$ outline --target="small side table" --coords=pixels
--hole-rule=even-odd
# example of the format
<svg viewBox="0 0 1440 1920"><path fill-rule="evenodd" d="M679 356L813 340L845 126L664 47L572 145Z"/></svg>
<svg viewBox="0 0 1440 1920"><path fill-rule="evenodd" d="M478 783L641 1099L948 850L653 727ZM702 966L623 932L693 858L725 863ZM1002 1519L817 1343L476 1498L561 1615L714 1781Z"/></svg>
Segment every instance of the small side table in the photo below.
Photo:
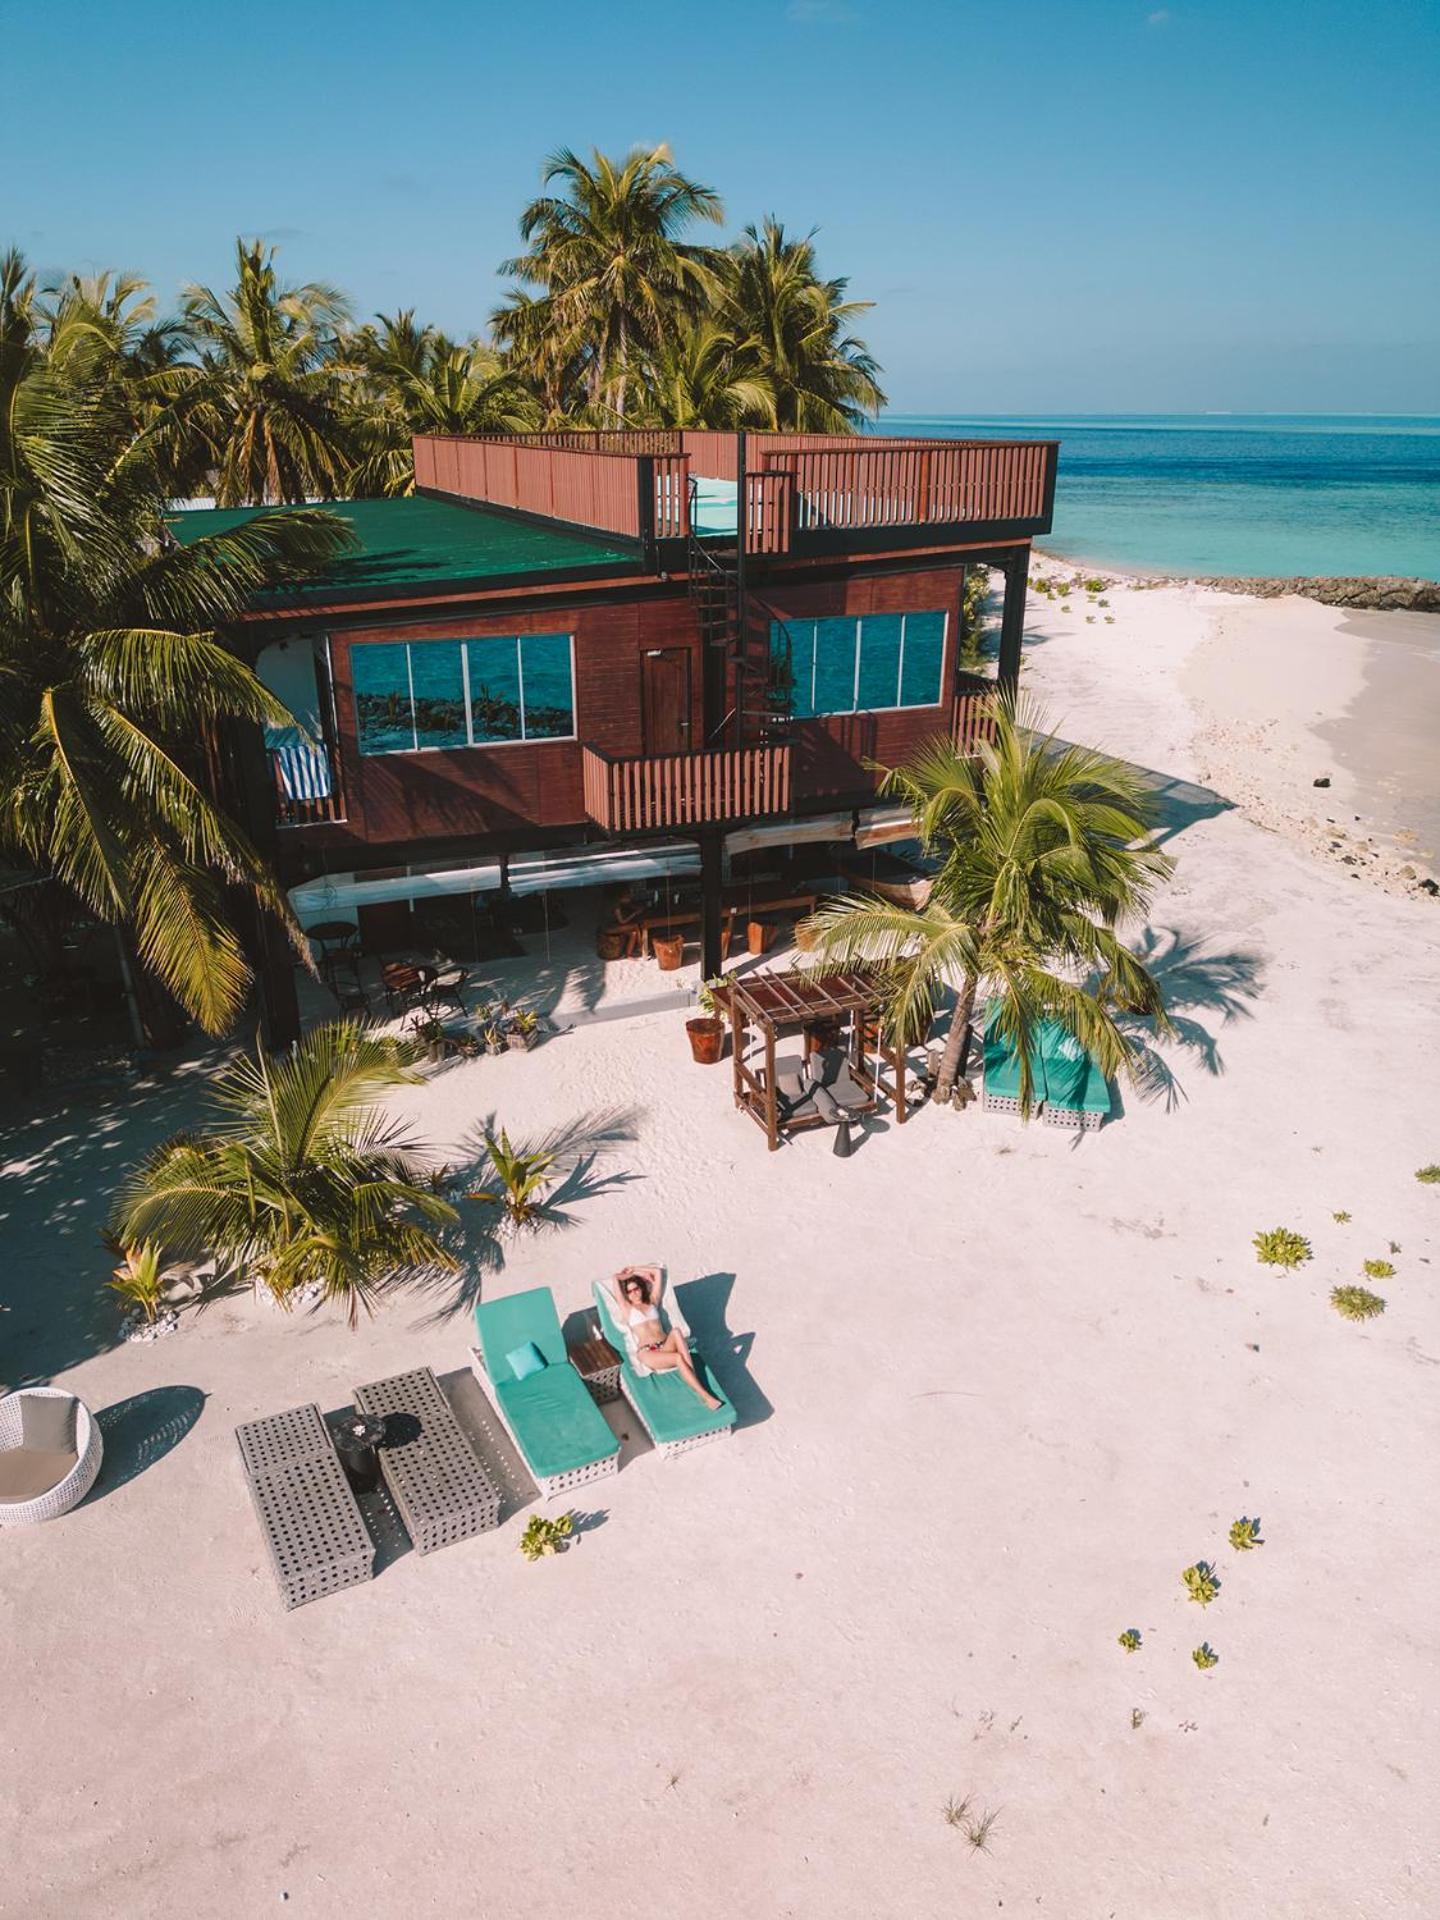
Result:
<svg viewBox="0 0 1440 1920"><path fill-rule="evenodd" d="M386 1423L382 1417L355 1410L338 1423L332 1435L332 1442L353 1488L358 1492L369 1492L377 1486L380 1472L376 1449L386 1438Z"/></svg>
<svg viewBox="0 0 1440 1920"><path fill-rule="evenodd" d="M575 1343L567 1348L568 1355L596 1403L602 1404L619 1399L621 1358L604 1338L595 1337Z"/></svg>

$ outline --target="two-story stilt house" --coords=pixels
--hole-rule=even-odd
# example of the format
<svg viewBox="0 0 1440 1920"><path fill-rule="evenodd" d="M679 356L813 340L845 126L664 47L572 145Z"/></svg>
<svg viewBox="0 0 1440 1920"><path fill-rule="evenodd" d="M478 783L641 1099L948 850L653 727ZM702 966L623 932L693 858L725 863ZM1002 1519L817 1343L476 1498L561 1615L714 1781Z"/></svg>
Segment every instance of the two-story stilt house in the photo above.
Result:
<svg viewBox="0 0 1440 1920"><path fill-rule="evenodd" d="M412 918L425 903L542 886L556 889L663 872L699 880L705 973L719 971L722 889L729 856L826 838L868 843L905 828L876 809L874 762L893 764L939 733L971 743L995 689L957 666L964 570L977 564L1004 574L998 685L1016 684L1031 540L1051 528L1057 443L672 431L416 439L414 497L337 503L358 545L325 579L253 607L243 638L261 674L300 722L253 745L249 825L273 853L305 923L350 916L372 951L418 944ZM295 1028L294 980L278 952L260 964L271 1033ZM182 541L239 514L198 511L175 516Z"/></svg>

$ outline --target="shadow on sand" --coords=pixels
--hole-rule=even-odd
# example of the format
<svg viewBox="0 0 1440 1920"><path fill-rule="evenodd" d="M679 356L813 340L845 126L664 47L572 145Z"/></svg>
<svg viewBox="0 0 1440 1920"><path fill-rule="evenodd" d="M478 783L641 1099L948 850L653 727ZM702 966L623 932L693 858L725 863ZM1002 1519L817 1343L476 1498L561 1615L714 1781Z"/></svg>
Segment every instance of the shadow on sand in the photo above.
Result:
<svg viewBox="0 0 1440 1920"><path fill-rule="evenodd" d="M187 1385L166 1385L141 1392L101 1410L95 1416L103 1437L104 1455L100 1474L89 1498L93 1503L126 1485L164 1457L185 1438L201 1416L207 1397L200 1389Z"/></svg>

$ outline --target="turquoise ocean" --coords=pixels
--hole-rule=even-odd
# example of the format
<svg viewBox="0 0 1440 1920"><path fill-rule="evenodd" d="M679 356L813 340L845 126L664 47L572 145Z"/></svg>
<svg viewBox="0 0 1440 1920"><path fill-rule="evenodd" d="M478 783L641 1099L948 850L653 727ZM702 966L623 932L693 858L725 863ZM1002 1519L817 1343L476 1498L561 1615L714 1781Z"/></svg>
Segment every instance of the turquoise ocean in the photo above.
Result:
<svg viewBox="0 0 1440 1920"><path fill-rule="evenodd" d="M1440 579L1440 418L1419 416L1202 415L929 416L886 413L876 430L972 438L1044 437L1061 440L1053 534L1041 545L1072 559L1160 574L1240 576L1390 575Z"/></svg>

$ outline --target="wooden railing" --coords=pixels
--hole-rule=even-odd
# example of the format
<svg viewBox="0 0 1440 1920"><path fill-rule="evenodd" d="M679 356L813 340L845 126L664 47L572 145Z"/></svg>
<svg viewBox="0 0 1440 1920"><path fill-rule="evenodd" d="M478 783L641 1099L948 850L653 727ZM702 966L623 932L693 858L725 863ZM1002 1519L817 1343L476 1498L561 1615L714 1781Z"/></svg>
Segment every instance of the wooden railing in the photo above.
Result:
<svg viewBox="0 0 1440 1920"><path fill-rule="evenodd" d="M982 745L992 742L995 736L996 695L992 687L985 689L962 689L956 696L952 728L952 739L957 750L962 756L971 757L977 754Z"/></svg>
<svg viewBox="0 0 1440 1920"><path fill-rule="evenodd" d="M914 527L1005 527L1023 535L1049 529L1058 443L1041 441L969 441L758 433L746 435L743 517L747 552L786 554L809 536ZM734 434L705 431L640 430L621 432L559 430L547 434L477 437L416 436L414 443L416 486L634 539L681 540L689 533L689 475L739 481L738 440Z"/></svg>
<svg viewBox="0 0 1440 1920"><path fill-rule="evenodd" d="M532 444L518 438L476 439L417 435L414 440L416 487L616 534L635 541L642 537L640 499L635 458L629 455L577 451Z"/></svg>
<svg viewBox="0 0 1440 1920"><path fill-rule="evenodd" d="M788 811L791 791L791 752L788 745L783 745L616 760L588 746L583 749L583 788L586 813L606 832L625 832L698 825Z"/></svg>
<svg viewBox="0 0 1440 1920"><path fill-rule="evenodd" d="M330 764L331 792L323 798L309 799L296 798L286 791L277 756L272 753L268 755L275 794L277 824L283 828L299 827L345 821L346 806L343 788L333 754L327 754Z"/></svg>

